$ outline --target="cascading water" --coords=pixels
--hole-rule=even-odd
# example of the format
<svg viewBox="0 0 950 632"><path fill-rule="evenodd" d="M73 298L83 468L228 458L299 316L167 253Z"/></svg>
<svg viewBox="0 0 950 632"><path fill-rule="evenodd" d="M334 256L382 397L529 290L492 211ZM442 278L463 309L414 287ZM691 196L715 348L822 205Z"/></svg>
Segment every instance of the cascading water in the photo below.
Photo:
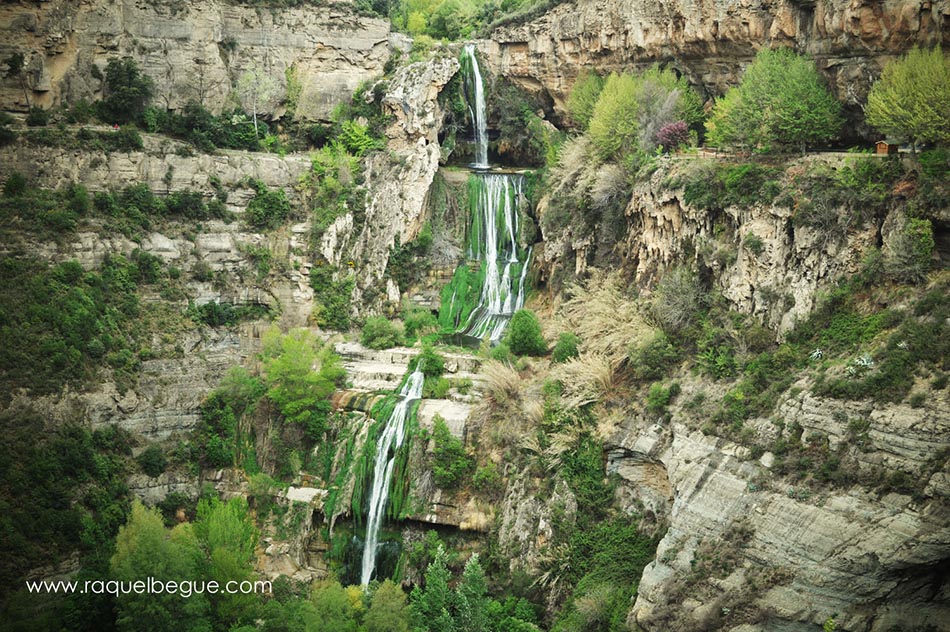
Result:
<svg viewBox="0 0 950 632"><path fill-rule="evenodd" d="M483 278L478 304L469 316L462 330L465 335L480 339L487 337L494 342L500 340L511 315L524 305L524 284L530 252L519 248L518 242L519 226L519 209L523 199L523 177L515 174L480 174L471 176L476 179L471 188L472 226L469 243L469 258L481 261Z"/></svg>
<svg viewBox="0 0 950 632"><path fill-rule="evenodd" d="M487 154L488 148L486 104L483 83L475 53L474 44L467 44L464 48L464 54L470 58L471 68L471 75L474 103L468 106L473 119L476 150L475 162L471 166L476 169L487 169L489 166Z"/></svg>
<svg viewBox="0 0 950 632"><path fill-rule="evenodd" d="M476 161L471 165L474 172L469 178L469 204L471 220L467 252L469 261L479 261L477 277L468 263L458 268L452 282L443 295L440 322L444 326L453 328L461 336L463 345L488 338L493 343L500 340L513 313L523 307L524 289L530 250L519 246L521 206L525 201L523 175L508 173L483 173L488 169L486 104L482 78L473 45L469 44L463 50L466 72L466 98L474 129Z"/></svg>
<svg viewBox="0 0 950 632"><path fill-rule="evenodd" d="M400 400L387 420L377 444L372 487L370 494L366 534L361 571L361 585L366 586L372 578L375 568L379 533L388 500L390 485L396 460L396 451L403 445L406 421L409 416L412 404L421 397L424 379L421 367L417 367L407 380L399 394Z"/></svg>

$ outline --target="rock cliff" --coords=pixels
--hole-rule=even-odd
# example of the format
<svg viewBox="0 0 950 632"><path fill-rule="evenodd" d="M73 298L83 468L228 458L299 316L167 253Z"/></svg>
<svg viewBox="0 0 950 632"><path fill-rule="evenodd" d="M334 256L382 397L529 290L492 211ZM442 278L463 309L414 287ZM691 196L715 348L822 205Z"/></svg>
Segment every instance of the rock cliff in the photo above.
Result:
<svg viewBox="0 0 950 632"><path fill-rule="evenodd" d="M359 16L348 1L324 5L265 9L222 0L191 2L165 0L157 2L52 0L44 2L4 3L0 8L0 59L19 53L25 57L22 76L6 76L0 83L0 109L25 111L31 104L47 107L66 101L91 100L102 94L102 72L110 59L132 56L155 83L155 101L174 110L195 99L216 113L231 104L240 76L249 70L275 79L277 89L261 110L279 116L287 108L288 76L298 83L296 117L310 120L328 118L334 106L347 98L360 83L380 75L391 52L389 21Z"/></svg>
<svg viewBox="0 0 950 632"><path fill-rule="evenodd" d="M944 42L950 38L950 2L943 0L920 2L853 0L767 0L763 2L712 0L576 0L560 4L544 15L526 23L499 27L479 46L493 73L506 76L529 90L541 94L559 115L564 116L566 99L580 70L586 69L602 73L641 68L657 62L673 66L710 97L722 94L728 86L737 84L740 73L760 47L789 46L814 57L839 97L851 108L863 105L870 82L879 74L883 61L914 46Z"/></svg>

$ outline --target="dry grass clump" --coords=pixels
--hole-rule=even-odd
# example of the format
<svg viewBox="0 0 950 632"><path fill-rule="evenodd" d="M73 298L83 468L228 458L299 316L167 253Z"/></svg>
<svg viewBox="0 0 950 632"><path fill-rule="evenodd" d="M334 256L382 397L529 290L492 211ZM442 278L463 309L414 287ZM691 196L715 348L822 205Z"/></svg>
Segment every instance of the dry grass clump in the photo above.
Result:
<svg viewBox="0 0 950 632"><path fill-rule="evenodd" d="M581 352L604 358L612 370L616 370L626 359L631 347L641 345L655 336L655 331L641 313L636 301L625 293L625 284L619 272L606 273L597 271L586 282L574 286L569 290L571 297L563 306L563 315L569 329L582 339Z"/></svg>
<svg viewBox="0 0 950 632"><path fill-rule="evenodd" d="M494 360L489 360L482 364L481 372L485 379L484 387L487 402L494 407L508 407L516 403L520 398L521 379L517 371L507 364Z"/></svg>
<svg viewBox="0 0 950 632"><path fill-rule="evenodd" d="M603 400L608 397L613 389L613 372L610 361L605 355L593 353L586 353L577 358L574 358L555 366L550 376L562 383L561 401L565 408L576 409L588 404Z"/></svg>

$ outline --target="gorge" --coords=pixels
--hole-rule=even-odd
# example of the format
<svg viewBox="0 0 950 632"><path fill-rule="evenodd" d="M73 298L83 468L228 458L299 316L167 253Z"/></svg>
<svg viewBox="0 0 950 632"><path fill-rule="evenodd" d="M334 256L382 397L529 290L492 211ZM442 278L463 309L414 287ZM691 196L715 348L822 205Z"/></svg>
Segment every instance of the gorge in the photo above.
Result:
<svg viewBox="0 0 950 632"><path fill-rule="evenodd" d="M938 121L900 135L873 117L869 96L920 49L944 63L926 76L949 77L950 2L579 0L564 2L380 2L26 0L0 4L0 235L0 397L3 563L0 573L0 628L15 630L586 630L873 631L950 629L950 365L947 358L950 318L950 160L941 117L950 110L950 87L928 99ZM27 588L26 581L136 580L149 577L273 582L261 595L71 595ZM811 89L833 105L791 130L765 118ZM770 82L754 108L740 101L780 67L812 72Z"/></svg>

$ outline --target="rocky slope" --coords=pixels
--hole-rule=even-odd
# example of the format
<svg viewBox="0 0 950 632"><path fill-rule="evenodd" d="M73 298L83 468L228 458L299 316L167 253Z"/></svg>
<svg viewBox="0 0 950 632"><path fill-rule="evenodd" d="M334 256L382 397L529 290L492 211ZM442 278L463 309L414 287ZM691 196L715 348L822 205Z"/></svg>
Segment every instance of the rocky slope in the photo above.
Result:
<svg viewBox="0 0 950 632"><path fill-rule="evenodd" d="M528 23L499 27L479 46L493 73L509 77L530 91L541 94L557 114L564 116L566 99L579 72L585 68L603 73L644 67L657 62L671 65L709 96L717 96L736 83L742 70L761 46L789 46L814 57L828 77L838 97L853 109L862 106L871 81L879 74L883 61L914 46L945 42L950 38L950 2L939 0L914 3L899 1L878 2L858 0L768 0L764 2L712 0L696 2L689 0L576 0L564 3Z"/></svg>
<svg viewBox="0 0 950 632"><path fill-rule="evenodd" d="M44 107L102 96L101 72L109 60L131 55L155 84L156 100L171 109L181 108L188 100L196 100L216 113L229 105L241 75L250 70L274 79L277 88L260 110L278 115L285 111L289 72L299 84L296 117L309 120L327 118L335 105L348 98L360 83L379 75L392 50L389 20L359 16L348 2L293 8L263 9L224 0L204 2L163 1L142 3L134 0L82 2L71 0L54 0L35 3L4 3L0 8L0 59L22 53L25 64L21 77L6 76L0 83L0 110L26 110L30 104Z"/></svg>

